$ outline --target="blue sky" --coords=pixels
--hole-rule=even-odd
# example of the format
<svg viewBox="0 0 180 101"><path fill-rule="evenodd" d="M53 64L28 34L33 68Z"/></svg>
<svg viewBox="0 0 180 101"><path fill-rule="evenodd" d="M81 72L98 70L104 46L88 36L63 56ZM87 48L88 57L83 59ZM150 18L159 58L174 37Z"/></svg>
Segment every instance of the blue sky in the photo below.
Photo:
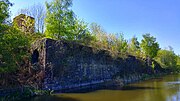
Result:
<svg viewBox="0 0 180 101"><path fill-rule="evenodd" d="M74 0L73 2L73 6L72 8L77 16L85 21L89 23L95 22L101 25L107 32L118 33L124 33L125 39L129 39L135 35L141 40L142 38L142 34L149 33L157 38L157 40L162 48L166 47L170 45L174 48L175 53L180 54L180 20L180 0ZM36 3L40 3L44 4L45 0L9 0L14 3L14 5L11 9L13 16L16 14L18 9L30 6Z"/></svg>

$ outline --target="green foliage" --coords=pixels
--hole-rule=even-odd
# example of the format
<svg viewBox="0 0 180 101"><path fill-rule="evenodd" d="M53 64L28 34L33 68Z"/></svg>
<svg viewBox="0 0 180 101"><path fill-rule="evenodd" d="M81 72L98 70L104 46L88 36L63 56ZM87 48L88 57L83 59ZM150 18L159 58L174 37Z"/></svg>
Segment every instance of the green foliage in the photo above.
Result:
<svg viewBox="0 0 180 101"><path fill-rule="evenodd" d="M115 34L109 34L108 37L108 49L116 53L118 52L117 45L117 36L116 38Z"/></svg>
<svg viewBox="0 0 180 101"><path fill-rule="evenodd" d="M126 39L124 39L124 35L122 34L120 34L116 37L118 37L117 40L117 47L119 52L122 53L127 53L128 43Z"/></svg>
<svg viewBox="0 0 180 101"><path fill-rule="evenodd" d="M73 33L74 37L74 39L72 39L80 42L86 45L89 45L90 44L93 39L94 41L94 37L91 35L89 30L87 26L89 26L82 20L78 20L80 19L75 18L74 30L73 31L74 35Z"/></svg>
<svg viewBox="0 0 180 101"><path fill-rule="evenodd" d="M91 23L90 27L91 31L91 33L97 35L97 36L99 39L100 40L101 40L100 37L101 34L106 34L106 33L102 27L96 23Z"/></svg>
<svg viewBox="0 0 180 101"><path fill-rule="evenodd" d="M177 64L177 68L180 68L180 56L178 54L176 57Z"/></svg>
<svg viewBox="0 0 180 101"><path fill-rule="evenodd" d="M97 47L101 49L107 49L108 45L108 41L107 37L108 39L107 34L101 26L95 23L93 23L90 25L90 29L91 35L93 35L95 38L92 43L91 45L94 47Z"/></svg>
<svg viewBox="0 0 180 101"><path fill-rule="evenodd" d="M129 48L128 49L130 54L137 56L141 55L140 54L140 44L137 39L138 38L134 36L131 40L129 44Z"/></svg>
<svg viewBox="0 0 180 101"><path fill-rule="evenodd" d="M0 2L0 24L4 23L4 22L9 16L9 6L13 6L12 5L9 1L10 0L3 0L1 1Z"/></svg>
<svg viewBox="0 0 180 101"><path fill-rule="evenodd" d="M9 16L9 6L13 6L12 5L8 0L4 0L0 1L0 38L1 36L7 28L8 26L4 24L6 20Z"/></svg>
<svg viewBox="0 0 180 101"><path fill-rule="evenodd" d="M46 9L47 11L45 20L46 28L46 32L45 30L46 37L52 38L55 39L60 39L73 40L77 40L81 42L84 41L85 44L87 44L87 41L91 40L94 37L91 37L91 36L88 29L87 28L87 24L83 21L76 18L74 13L70 8L72 5L72 0L55 0L49 3L46 2Z"/></svg>
<svg viewBox="0 0 180 101"><path fill-rule="evenodd" d="M145 34L144 36L143 34L143 38L140 45L142 49L142 51L146 57L154 58L157 54L158 50L160 49L159 46L158 42L156 42L156 38L155 38L149 34Z"/></svg>
<svg viewBox="0 0 180 101"><path fill-rule="evenodd" d="M9 27L7 31L2 36L1 34L0 41L0 73L3 73L10 72L14 71L18 69L17 67L19 67L20 68L24 59L28 58L28 51L27 53L30 44L27 36L26 36L16 29L12 27Z"/></svg>
<svg viewBox="0 0 180 101"><path fill-rule="evenodd" d="M127 53L128 43L127 45L127 40L125 39L124 38L123 34L120 33L119 35L119 33L115 34L110 34L104 31L104 29L99 25L95 23L92 23L90 27L91 29L91 33L94 37L95 35L95 39L93 40L91 45L94 47L96 47L100 49L102 49L109 50L111 53L111 55L116 56L122 55L121 56Z"/></svg>
<svg viewBox="0 0 180 101"><path fill-rule="evenodd" d="M2 0L4 1L0 1L0 8L1 6L0 13L0 73L5 73L9 72L14 71L16 70L18 66L20 67L22 61L27 55L27 51L25 51L29 44L29 42L26 37L20 32L14 28L9 26L4 23L7 17L8 19L9 15L9 6L13 5L7 0Z"/></svg>
<svg viewBox="0 0 180 101"><path fill-rule="evenodd" d="M75 23L76 23L74 19L74 15L73 11L69 9L72 5L72 0L55 0L49 3L46 2L46 9L47 11L45 20L46 28L46 33L45 31L46 36L54 39L62 39L62 38L64 39L73 40L75 35L74 36L75 32L74 34L73 32L75 28L74 27Z"/></svg>
<svg viewBox="0 0 180 101"><path fill-rule="evenodd" d="M177 67L177 57L175 53L174 54L173 50L169 50L163 49L165 50L159 50L157 55L155 59L163 68L168 68L173 69Z"/></svg>

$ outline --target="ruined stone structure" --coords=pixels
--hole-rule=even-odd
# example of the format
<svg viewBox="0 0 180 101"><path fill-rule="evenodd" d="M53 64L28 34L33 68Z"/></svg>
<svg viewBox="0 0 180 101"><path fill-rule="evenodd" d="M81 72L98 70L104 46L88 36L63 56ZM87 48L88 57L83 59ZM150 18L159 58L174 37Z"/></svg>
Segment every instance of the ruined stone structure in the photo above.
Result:
<svg viewBox="0 0 180 101"><path fill-rule="evenodd" d="M33 17L25 15L26 14L21 14L17 16L13 19L13 26L15 26L19 28L22 32L29 33L34 33L35 31L35 19Z"/></svg>
<svg viewBox="0 0 180 101"><path fill-rule="evenodd" d="M104 50L100 50L72 42L61 41L57 41L50 39L44 39L38 41L34 43L32 51L32 64L39 64L35 68L42 71L40 72L43 74L43 78L42 89L51 90L59 90L73 88L106 82L115 80L119 80L119 82L127 83L130 82L134 82L131 80L138 80L144 74L153 74L158 66L158 64L155 64L155 66L154 71L150 65L149 67L147 63L145 60L137 59L137 58L133 56L129 56L125 59L121 58L113 58L108 51Z"/></svg>

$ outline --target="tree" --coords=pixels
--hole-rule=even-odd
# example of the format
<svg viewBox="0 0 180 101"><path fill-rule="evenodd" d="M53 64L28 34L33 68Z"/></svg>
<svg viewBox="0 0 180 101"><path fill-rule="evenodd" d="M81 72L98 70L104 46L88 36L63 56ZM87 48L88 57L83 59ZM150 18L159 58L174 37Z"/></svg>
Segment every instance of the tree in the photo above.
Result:
<svg viewBox="0 0 180 101"><path fill-rule="evenodd" d="M159 46L158 42L156 42L156 38L155 38L149 34L145 34L144 36L143 34L143 39L141 40L141 44L140 44L142 51L146 57L148 57L152 59L153 58L157 55L158 50L160 49Z"/></svg>
<svg viewBox="0 0 180 101"><path fill-rule="evenodd" d="M76 18L75 22L75 26L73 27L75 27L74 32L76 36L74 36L74 39L77 41L86 45L91 45L91 43L95 40L95 36L92 35L89 30L87 26L88 26L87 23L86 23L82 20Z"/></svg>
<svg viewBox="0 0 180 101"><path fill-rule="evenodd" d="M123 34L121 33L119 34L117 34L118 39L117 40L117 45L118 51L122 54L127 53L128 44L126 39L125 39Z"/></svg>
<svg viewBox="0 0 180 101"><path fill-rule="evenodd" d="M44 33L44 28L45 24L44 26L45 12L46 14L45 9L43 6L44 5L38 4L34 4L34 5L28 8L20 9L18 13L19 14L24 14L32 17L35 18L35 26L36 32L40 33Z"/></svg>
<svg viewBox="0 0 180 101"><path fill-rule="evenodd" d="M139 55L140 53L140 44L137 39L138 38L134 36L131 40L129 44L129 53L133 55Z"/></svg>
<svg viewBox="0 0 180 101"><path fill-rule="evenodd" d="M75 39L75 38L77 35L77 33L74 33L75 29L74 25L75 25L76 21L75 23L75 17L74 13L70 8L72 5L72 0L55 0L49 3L46 2L46 11L47 9L45 22L46 26L46 31L45 33L47 37L50 37L56 39L64 39L71 40Z"/></svg>
<svg viewBox="0 0 180 101"><path fill-rule="evenodd" d="M97 35L101 41L100 37L101 39L100 35L102 34L106 34L106 33L102 26L101 26L96 23L91 23L90 27L91 33L92 34Z"/></svg>
<svg viewBox="0 0 180 101"><path fill-rule="evenodd" d="M173 50L171 49L168 50L164 49L163 50L159 50L156 57L155 58L156 61L164 68L175 69L177 66L177 57Z"/></svg>
<svg viewBox="0 0 180 101"><path fill-rule="evenodd" d="M97 47L101 49L108 49L108 35L105 31L102 26L101 26L96 23L91 23L90 28L91 35L94 35L95 37L95 39L92 45L95 47Z"/></svg>
<svg viewBox="0 0 180 101"><path fill-rule="evenodd" d="M11 4L8 0L2 0L4 1L0 1L0 37L2 37L1 34L2 36L8 27L5 23L7 23L6 20L9 16L9 7L12 6L12 2Z"/></svg>
<svg viewBox="0 0 180 101"><path fill-rule="evenodd" d="M105 49L110 51L111 53L111 55L118 56L119 53L121 56L125 56L126 55L128 46L127 41L124 37L122 33L118 34L120 33L114 34L110 34L104 31L104 29L99 25L95 23L93 23L90 25L91 33L91 34L95 36L95 40L94 41L93 46L97 47L101 49Z"/></svg>
<svg viewBox="0 0 180 101"><path fill-rule="evenodd" d="M28 58L28 48L30 45L29 40L27 39L30 39L15 28L11 27L10 26L8 30L5 31L7 32L3 34L0 38L1 42L0 40L0 62L1 60L0 65L0 73L7 72L11 72L16 70L21 67L21 63L22 63L24 58Z"/></svg>
<svg viewBox="0 0 180 101"><path fill-rule="evenodd" d="M108 37L108 47L109 49L117 54L118 53L117 44L117 36L116 38L115 34L109 34Z"/></svg>
<svg viewBox="0 0 180 101"><path fill-rule="evenodd" d="M176 56L177 64L177 68L180 69L180 55L178 55Z"/></svg>
<svg viewBox="0 0 180 101"><path fill-rule="evenodd" d="M5 21L9 16L9 7L12 6L12 3L9 2L9 0L3 0L1 1L0 2L0 24L5 23Z"/></svg>

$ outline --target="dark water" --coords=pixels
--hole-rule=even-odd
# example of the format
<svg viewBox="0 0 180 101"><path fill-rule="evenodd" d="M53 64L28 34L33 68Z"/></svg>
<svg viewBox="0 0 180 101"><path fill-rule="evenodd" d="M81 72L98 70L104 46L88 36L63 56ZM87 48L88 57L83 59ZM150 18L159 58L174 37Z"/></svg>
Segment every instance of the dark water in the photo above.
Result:
<svg viewBox="0 0 180 101"><path fill-rule="evenodd" d="M158 78L141 82L129 85L120 90L117 89L113 90L100 90L91 92L83 93L78 93L62 94L58 94L51 96L38 97L31 99L25 101L180 101L180 75L170 75L160 78Z"/></svg>

